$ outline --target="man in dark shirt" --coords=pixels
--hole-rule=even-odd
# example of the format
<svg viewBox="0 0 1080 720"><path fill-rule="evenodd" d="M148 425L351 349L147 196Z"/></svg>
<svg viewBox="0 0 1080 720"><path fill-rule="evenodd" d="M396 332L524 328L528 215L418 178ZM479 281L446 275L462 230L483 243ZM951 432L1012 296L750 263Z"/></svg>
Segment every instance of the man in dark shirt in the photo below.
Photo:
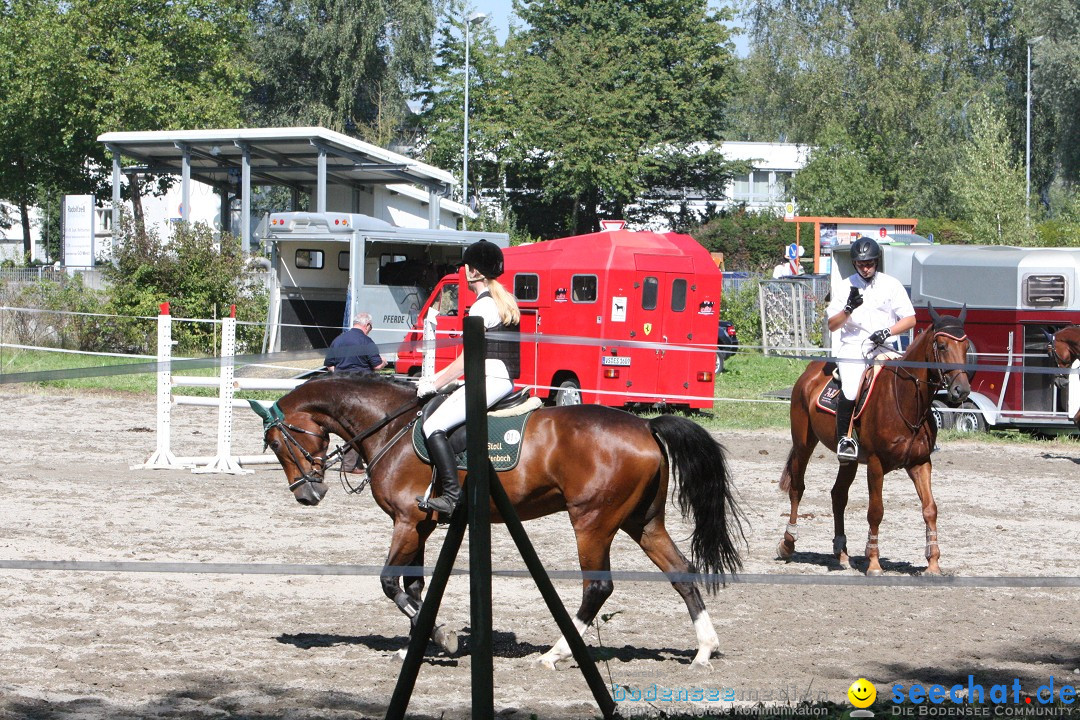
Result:
<svg viewBox="0 0 1080 720"><path fill-rule="evenodd" d="M355 315L352 328L344 331L333 341L327 352L324 363L330 372L345 372L370 373L383 368L387 364L379 354L378 347L368 335L372 328L372 319L370 313L360 312Z"/></svg>

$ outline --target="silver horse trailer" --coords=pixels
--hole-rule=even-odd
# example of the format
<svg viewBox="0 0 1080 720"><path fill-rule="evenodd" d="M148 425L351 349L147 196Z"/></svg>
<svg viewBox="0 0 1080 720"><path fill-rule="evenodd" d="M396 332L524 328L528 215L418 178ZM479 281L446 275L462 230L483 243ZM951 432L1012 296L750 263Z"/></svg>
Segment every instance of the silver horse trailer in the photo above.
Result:
<svg viewBox="0 0 1080 720"><path fill-rule="evenodd" d="M265 351L322 349L328 346L357 312L366 311L374 317L372 335L385 360L394 361L398 345L416 321L420 309L438 280L459 265L465 247L483 238L505 248L510 242L505 233L404 228L363 214L288 212L270 214L262 241L270 246L272 273Z"/></svg>

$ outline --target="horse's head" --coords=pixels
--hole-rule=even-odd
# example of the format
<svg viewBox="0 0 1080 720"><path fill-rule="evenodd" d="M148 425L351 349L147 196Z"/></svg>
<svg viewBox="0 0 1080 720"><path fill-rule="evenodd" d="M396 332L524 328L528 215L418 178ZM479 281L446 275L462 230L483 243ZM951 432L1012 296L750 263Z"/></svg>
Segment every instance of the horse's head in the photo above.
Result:
<svg viewBox="0 0 1080 720"><path fill-rule="evenodd" d="M1080 326L1071 326L1052 334L1044 330L1044 334L1047 340L1047 353L1052 361L1059 367L1069 367L1077 358L1074 342L1080 341Z"/></svg>
<svg viewBox="0 0 1080 720"><path fill-rule="evenodd" d="M966 400L970 392L970 380L965 365L970 344L964 329L964 321L966 317L966 303L958 316L943 316L936 312L932 305L928 305L928 310L933 322L932 353L927 360L938 365L930 371L936 373L941 387L946 390L949 402L957 404Z"/></svg>
<svg viewBox="0 0 1080 720"><path fill-rule="evenodd" d="M257 401L249 400L251 407L263 420L265 445L273 450L286 474L290 490L299 503L311 506L317 505L327 492L324 474L329 437L328 431L316 422L311 414L291 409L287 401L285 410L279 404L287 400L287 396L267 409Z"/></svg>

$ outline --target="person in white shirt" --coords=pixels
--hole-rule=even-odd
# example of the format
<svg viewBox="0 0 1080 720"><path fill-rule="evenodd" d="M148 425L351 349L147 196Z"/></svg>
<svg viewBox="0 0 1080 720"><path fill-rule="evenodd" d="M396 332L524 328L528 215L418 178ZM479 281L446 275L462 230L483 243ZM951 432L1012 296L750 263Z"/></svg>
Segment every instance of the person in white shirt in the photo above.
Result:
<svg viewBox="0 0 1080 720"><path fill-rule="evenodd" d="M502 333L519 331L520 313L515 297L496 279L504 273L504 257L501 249L489 241L481 240L467 247L463 255L466 281L477 296L467 315L483 317L486 330ZM440 487L440 496L425 500L423 496L416 498L422 510L439 512L442 520L450 518L460 502L461 490L458 480L457 464L448 437L450 430L465 422L465 386L461 385L423 422L422 429ZM488 408L512 392L515 380L520 376L520 348L518 340L490 339L486 342L485 379L486 401ZM463 352L441 371L432 376L424 376L418 381L417 396L422 399L434 394L441 388L462 376L464 369L464 356Z"/></svg>
<svg viewBox="0 0 1080 720"><path fill-rule="evenodd" d="M871 238L859 237L852 243L851 258L856 271L840 286L848 289L846 296L841 292L835 292L827 310L829 331L838 331L839 338L834 353L838 361L841 389L837 407L837 455L840 462L854 462L858 460L859 447L851 432L852 416L864 369L875 356L891 348L884 346L890 337L906 332L915 326L914 309L906 291L898 280L878 270L882 255L880 245Z"/></svg>

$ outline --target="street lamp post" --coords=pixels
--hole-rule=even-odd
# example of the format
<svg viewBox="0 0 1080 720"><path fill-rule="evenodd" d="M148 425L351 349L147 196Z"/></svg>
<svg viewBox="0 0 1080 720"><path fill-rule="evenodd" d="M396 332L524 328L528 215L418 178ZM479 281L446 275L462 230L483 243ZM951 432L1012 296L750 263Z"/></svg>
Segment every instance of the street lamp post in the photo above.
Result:
<svg viewBox="0 0 1080 720"><path fill-rule="evenodd" d="M463 170L462 174L463 198L462 202L465 207L462 219L462 228L466 228L468 208L468 163L469 153L468 149L469 139L469 93L470 81L469 77L470 27L481 22L486 19L487 15L480 12L474 12L468 18L465 24L465 61L464 84L464 122L463 145Z"/></svg>
<svg viewBox="0 0 1080 720"><path fill-rule="evenodd" d="M1030 219L1031 149L1031 47L1043 39L1043 35L1027 40L1026 97L1026 152L1025 156L1026 172L1026 217L1029 223Z"/></svg>

